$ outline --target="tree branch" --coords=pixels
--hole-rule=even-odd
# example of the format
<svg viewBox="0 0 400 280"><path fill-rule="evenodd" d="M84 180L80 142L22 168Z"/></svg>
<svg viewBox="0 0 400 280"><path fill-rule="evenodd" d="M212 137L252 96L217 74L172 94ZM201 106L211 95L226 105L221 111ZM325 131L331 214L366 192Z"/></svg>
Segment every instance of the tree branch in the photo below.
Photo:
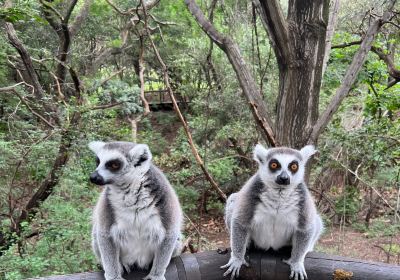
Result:
<svg viewBox="0 0 400 280"><path fill-rule="evenodd" d="M24 97L19 94L15 88L20 85L26 85L26 83L25 82L21 82L14 85L6 87L0 88L0 93L11 92L17 96L20 100L28 109L34 115L40 119L44 123L48 126L53 129L55 129L55 127L46 119L40 114L38 113L34 110L32 108L25 99Z"/></svg>
<svg viewBox="0 0 400 280"><path fill-rule="evenodd" d="M287 65L291 59L288 29L288 26L283 14L279 0L252 0L257 9L259 13L262 20L264 26L267 31L276 56L278 61L278 65Z"/></svg>
<svg viewBox="0 0 400 280"><path fill-rule="evenodd" d="M178 116L182 124L188 140L190 146L193 154L208 181L209 181L211 185L217 192L220 197L221 197L225 202L227 198L224 192L220 188L206 168L203 161L196 148L190 131L186 121L181 112L176 100L175 96L171 87L167 67L160 55L151 37L151 33L147 27L147 15L146 8L143 3L143 0L141 2L144 14L145 29L156 57L162 68L163 75L164 81L172 102L174 109Z"/></svg>
<svg viewBox="0 0 400 280"><path fill-rule="evenodd" d="M58 50L57 59L62 63L58 63L55 73L61 85L65 82L66 74L66 69L64 65L68 59L69 50L71 43L71 39L72 37L69 28L69 22L71 15L73 11L76 6L78 0L71 0L68 6L64 17L50 4L44 0L39 0L42 4L45 17L48 22L53 29L59 37L59 46ZM60 18L59 22L55 21L52 14L56 14Z"/></svg>
<svg viewBox="0 0 400 280"><path fill-rule="evenodd" d="M84 4L79 13L75 18L74 21L70 27L70 33L73 38L80 29L82 24L87 18L90 12L90 8L93 2L93 0L85 0Z"/></svg>
<svg viewBox="0 0 400 280"><path fill-rule="evenodd" d="M331 49L340 48L344 48L355 45L360 45L362 42L362 40L358 40L356 41L350 42L337 45L333 45L331 48Z"/></svg>
<svg viewBox="0 0 400 280"><path fill-rule="evenodd" d="M145 96L145 91L144 72L145 69L144 64L144 44L143 39L144 38L140 37L140 41L139 60L139 70L140 90L140 98L142 102L143 108L144 106L143 116L145 116L149 114L150 113L150 109L149 104L146 99Z"/></svg>
<svg viewBox="0 0 400 280"><path fill-rule="evenodd" d="M11 23L5 23L5 27L8 37L9 42L12 44L19 54L26 69L30 82L32 85L34 90L33 93L37 99L42 100L45 94L43 89L40 83L37 75L30 55L22 43L17 36L15 29Z"/></svg>
<svg viewBox="0 0 400 280"><path fill-rule="evenodd" d="M13 24L9 23L5 23L5 28L7 33L8 39L11 44L17 51L26 69L26 72L29 78L29 87L31 87L33 95L36 97L37 101L49 114L56 124L60 125L60 118L56 115L56 111L52 105L46 103L45 98L45 93L39 81L39 79L35 70L32 59L30 55L23 44L19 39L14 28ZM28 83L24 82L25 85L28 85Z"/></svg>
<svg viewBox="0 0 400 280"><path fill-rule="evenodd" d="M66 14L64 18L63 23L68 24L69 22L69 20L74 9L78 1L79 0L71 0L71 1L67 9Z"/></svg>
<svg viewBox="0 0 400 280"><path fill-rule="evenodd" d="M330 55L332 40L337 22L338 15L340 7L340 0L332 0L330 4L330 8L328 24L326 34L325 51L323 63L322 74L321 76L323 77L325 72Z"/></svg>
<svg viewBox="0 0 400 280"><path fill-rule="evenodd" d="M381 18L377 18L371 23L365 36L357 52L354 56L352 61L346 72L341 85L336 92L335 96L331 100L327 107L323 113L319 118L310 135L309 140L310 143L316 143L319 135L326 126L338 109L341 103L346 96L350 90L356 79L366 59L367 55L371 48L373 42L377 34L384 22L388 20L392 15L391 9L392 10L396 0L392 0Z"/></svg>
<svg viewBox="0 0 400 280"><path fill-rule="evenodd" d="M122 101L120 102L112 103L110 104L100 105L89 108L89 110L99 110L112 108L123 104L124 102Z"/></svg>
<svg viewBox="0 0 400 280"><path fill-rule="evenodd" d="M389 75L395 79L396 81L400 80L400 70L396 68L395 64L392 58L389 54L385 54L383 50L382 49L378 47L372 46L371 49L371 51L378 55L378 56L387 66Z"/></svg>
<svg viewBox="0 0 400 280"><path fill-rule="evenodd" d="M211 23L207 20L202 12L195 2L194 0L184 0L187 6L199 25L218 47L224 51L232 65L238 79L243 92L247 100L253 115L263 136L264 139L269 142L271 146L278 146L272 127L272 121L269 117L265 104L260 91L250 70L247 66L241 54L238 46L232 40L232 39L219 33Z"/></svg>

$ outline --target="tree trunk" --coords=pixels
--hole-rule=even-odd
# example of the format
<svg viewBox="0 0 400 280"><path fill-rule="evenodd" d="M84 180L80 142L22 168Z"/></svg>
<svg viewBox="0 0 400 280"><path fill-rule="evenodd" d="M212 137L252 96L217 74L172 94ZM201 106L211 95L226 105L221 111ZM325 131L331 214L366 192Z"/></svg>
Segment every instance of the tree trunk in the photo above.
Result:
<svg viewBox="0 0 400 280"><path fill-rule="evenodd" d="M279 74L279 92L276 107L277 116L275 126L277 141L284 146L290 146L296 148L300 148L307 144L309 135L313 126L316 122L318 118L319 94L322 77L322 70L325 48L326 28L329 12L329 1L325 0L312 1L299 0L295 1L289 1L289 8L287 21L289 42L292 42L287 47L290 51L286 52L288 57L281 59L278 56Z"/></svg>

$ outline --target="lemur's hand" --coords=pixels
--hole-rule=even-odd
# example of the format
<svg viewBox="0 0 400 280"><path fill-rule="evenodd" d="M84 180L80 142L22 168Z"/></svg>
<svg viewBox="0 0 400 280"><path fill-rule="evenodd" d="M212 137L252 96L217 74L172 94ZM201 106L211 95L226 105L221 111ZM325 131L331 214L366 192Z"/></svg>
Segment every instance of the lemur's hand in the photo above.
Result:
<svg viewBox="0 0 400 280"><path fill-rule="evenodd" d="M291 259L287 259L289 260L283 260L283 262L284 262L290 266L291 271L290 278L296 280L302 280L307 279L307 275L304 267L304 263L302 262L292 262Z"/></svg>
<svg viewBox="0 0 400 280"><path fill-rule="evenodd" d="M223 269L228 268L228 270L222 275L225 277L230 274L231 274L231 279L234 279L239 276L239 272L242 265L249 266L249 265L244 259L242 260L237 258L233 256L232 255L229 261L226 265L220 267Z"/></svg>
<svg viewBox="0 0 400 280"><path fill-rule="evenodd" d="M166 280L165 276L161 275L163 276L157 276L149 274L150 275L148 275L144 278L142 279L145 280Z"/></svg>

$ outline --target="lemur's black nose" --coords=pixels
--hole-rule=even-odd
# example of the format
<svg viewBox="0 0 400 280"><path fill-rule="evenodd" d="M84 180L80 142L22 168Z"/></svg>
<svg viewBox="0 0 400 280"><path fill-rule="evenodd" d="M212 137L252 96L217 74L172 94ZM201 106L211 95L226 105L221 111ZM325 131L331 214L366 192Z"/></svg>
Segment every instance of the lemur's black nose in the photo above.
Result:
<svg viewBox="0 0 400 280"><path fill-rule="evenodd" d="M94 172L90 175L90 182L91 182L97 185L104 185L105 183L104 178L96 171Z"/></svg>
<svg viewBox="0 0 400 280"><path fill-rule="evenodd" d="M280 185L289 185L290 183L290 178L286 172L284 171L279 175L277 176L276 183Z"/></svg>

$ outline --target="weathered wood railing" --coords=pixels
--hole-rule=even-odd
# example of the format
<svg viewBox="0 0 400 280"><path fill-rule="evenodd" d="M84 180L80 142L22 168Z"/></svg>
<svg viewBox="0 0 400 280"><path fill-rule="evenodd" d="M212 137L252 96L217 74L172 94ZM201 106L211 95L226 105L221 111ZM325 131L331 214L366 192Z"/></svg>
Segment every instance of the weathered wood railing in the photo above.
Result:
<svg viewBox="0 0 400 280"><path fill-rule="evenodd" d="M335 256L314 252L308 254L305 261L305 266L309 280L400 280L400 266L391 265ZM227 263L230 255L229 251L222 253L215 251L210 251L193 254L184 254L173 259L167 269L166 276L166 280L216 280L229 279L229 277L223 277L224 270L220 269L221 266ZM240 272L240 279L245 280L289 280L289 266L282 262L282 258L287 258L290 254L290 250L286 249L278 252L267 251L267 252L255 250L249 253L250 267L243 267ZM99 280L104 279L103 272L93 272L59 276L54 276L46 278L48 280L74 280L78 279L93 280ZM130 280L138 280L147 275L147 271L140 271L134 270L129 275L125 275L124 278Z"/></svg>

